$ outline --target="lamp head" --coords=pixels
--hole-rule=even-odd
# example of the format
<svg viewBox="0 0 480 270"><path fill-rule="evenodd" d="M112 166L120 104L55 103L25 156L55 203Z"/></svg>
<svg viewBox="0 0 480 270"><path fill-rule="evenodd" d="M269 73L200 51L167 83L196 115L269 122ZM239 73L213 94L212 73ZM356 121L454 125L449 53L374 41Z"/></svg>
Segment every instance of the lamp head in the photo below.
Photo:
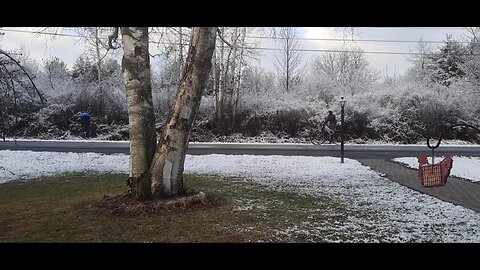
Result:
<svg viewBox="0 0 480 270"><path fill-rule="evenodd" d="M344 107L346 102L345 97L341 96L340 99L339 103L340 101L340 105L343 109Z"/></svg>

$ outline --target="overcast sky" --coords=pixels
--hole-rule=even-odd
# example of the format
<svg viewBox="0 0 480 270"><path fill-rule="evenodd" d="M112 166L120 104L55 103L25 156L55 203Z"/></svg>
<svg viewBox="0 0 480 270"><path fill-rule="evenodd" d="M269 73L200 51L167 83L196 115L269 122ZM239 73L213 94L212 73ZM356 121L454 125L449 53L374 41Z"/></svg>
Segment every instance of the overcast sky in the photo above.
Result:
<svg viewBox="0 0 480 270"><path fill-rule="evenodd" d="M462 27L443 28L423 27L406 27L402 28L396 27L363 27L353 28L354 32L341 28L308 27L299 29L300 37L310 39L345 39L345 41L340 40L336 41L330 40L300 40L300 46L305 49L326 50L340 50L354 46L363 49L371 67L378 71L383 77L388 71L388 76L393 76L396 71L397 75L404 73L412 64L408 60L413 55L393 54L380 54L375 52L394 52L410 53L414 51L419 40L428 41L437 41L441 42L445 40L447 34L451 34L454 39L461 40L466 40L466 35L467 31ZM305 52L305 59L312 59L314 56L326 53L327 52ZM437 49L441 43L430 43L431 49ZM381 41L359 41L357 40L383 40ZM413 42L396 42L398 41L415 41ZM272 55L276 52L269 52L267 53Z"/></svg>
<svg viewBox="0 0 480 270"><path fill-rule="evenodd" d="M344 38L350 41L312 40L301 40L300 44L303 49L327 50L340 49L344 46L350 46L354 45L364 50L371 66L383 76L390 76L402 74L411 64L408 60L409 55L380 54L371 52L413 52L417 43L399 42L373 42L351 41L352 37L356 40L374 40L417 41L421 39L427 41L444 41L447 34L451 34L455 39L462 40L466 38L465 28L459 27L402 27L387 27L383 28L377 27L359 27L354 29L353 36L350 31L346 31L342 28L308 27L310 28L299 28L300 37L310 39L340 39ZM17 49L23 46L31 56L39 62L54 55L64 60L70 68L73 63L84 50L84 46L74 38L58 36L52 41L49 36L35 36L35 34L15 32L8 30L23 30L32 31L34 28L20 28L6 27L0 30L4 35L0 36L0 48L6 50ZM262 60L259 64L269 70L273 70L273 56L276 51L265 51ZM279 47L271 40L262 40L259 45L267 47ZM327 52L305 52L305 59L312 59L312 56ZM432 44L432 48L437 48L439 44Z"/></svg>

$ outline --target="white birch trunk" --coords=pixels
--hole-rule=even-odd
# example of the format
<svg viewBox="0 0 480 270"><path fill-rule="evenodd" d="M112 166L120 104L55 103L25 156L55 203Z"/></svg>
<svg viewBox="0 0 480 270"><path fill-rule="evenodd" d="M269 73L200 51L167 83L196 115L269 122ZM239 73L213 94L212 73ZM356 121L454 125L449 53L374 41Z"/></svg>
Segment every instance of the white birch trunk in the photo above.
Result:
<svg viewBox="0 0 480 270"><path fill-rule="evenodd" d="M130 180L129 178L130 191L135 198L141 200L147 199L151 196L150 187L150 183L139 178L143 173L148 171L155 152L156 142L155 120L152 96L150 66L148 46L148 27L121 27L124 54L122 61L122 66L128 105L129 126L130 148Z"/></svg>
<svg viewBox="0 0 480 270"><path fill-rule="evenodd" d="M177 92L175 103L172 107L169 118L168 118L150 170L151 176L151 186L153 199L177 194L183 192L183 178L184 162L190 134L196 113L198 109L203 91L211 68L217 28L215 27L194 27L192 31L190 44L185 68L180 85Z"/></svg>

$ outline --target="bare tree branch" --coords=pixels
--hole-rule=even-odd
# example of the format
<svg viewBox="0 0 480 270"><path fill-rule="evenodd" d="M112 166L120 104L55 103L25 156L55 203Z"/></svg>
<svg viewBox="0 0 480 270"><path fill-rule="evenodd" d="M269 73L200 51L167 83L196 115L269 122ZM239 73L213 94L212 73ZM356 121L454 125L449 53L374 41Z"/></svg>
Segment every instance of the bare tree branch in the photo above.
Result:
<svg viewBox="0 0 480 270"><path fill-rule="evenodd" d="M220 39L232 49L235 47L226 40L224 38L220 29L218 28L217 27L217 32Z"/></svg>
<svg viewBox="0 0 480 270"><path fill-rule="evenodd" d="M12 57L7 53L4 51L0 49L0 54L2 54L4 55L14 62L17 66L21 68L21 69L27 77L31 83L33 87L39 96L42 103L43 106L46 101L48 100L45 98L44 98L40 91L38 89L33 81L33 79L19 62Z"/></svg>

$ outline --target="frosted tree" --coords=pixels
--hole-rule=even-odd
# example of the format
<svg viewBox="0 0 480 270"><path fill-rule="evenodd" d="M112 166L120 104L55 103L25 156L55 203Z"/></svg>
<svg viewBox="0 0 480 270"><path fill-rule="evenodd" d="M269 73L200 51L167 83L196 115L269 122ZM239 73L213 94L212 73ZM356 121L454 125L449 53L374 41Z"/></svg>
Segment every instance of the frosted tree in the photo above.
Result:
<svg viewBox="0 0 480 270"><path fill-rule="evenodd" d="M448 86L454 81L465 76L465 72L462 67L465 62L466 62L468 53L467 48L457 41L452 38L451 35L448 35L444 44L439 50L439 52L433 53L429 55L428 60L427 68L429 73L429 76L433 82L443 85Z"/></svg>
<svg viewBox="0 0 480 270"><path fill-rule="evenodd" d="M149 29L149 35L150 43L156 45L156 48L159 52L153 55L154 59L158 59L156 63L156 69L152 69L152 88L157 125L161 122L163 123L168 114L168 110L174 102L176 89L178 88L185 63L185 56L189 41L190 29L185 27L154 27Z"/></svg>
<svg viewBox="0 0 480 270"><path fill-rule="evenodd" d="M339 92L340 95L344 95L348 94L353 95L368 87L377 80L378 74L369 68L368 62L362 50L357 48L354 48L346 51L326 53L315 58L313 65L314 72L318 75L328 78Z"/></svg>
<svg viewBox="0 0 480 270"><path fill-rule="evenodd" d="M246 40L246 33L253 30L245 27L237 28L220 28L218 37L220 40L219 49L215 51L214 57L213 82L213 89L215 97L215 117L218 130L230 129L232 127L237 114L242 81L242 76L246 63L246 57L253 57L252 44L248 44Z"/></svg>
<svg viewBox="0 0 480 270"><path fill-rule="evenodd" d="M11 116L13 116L16 122L15 114L25 113L28 114L34 111L35 108L39 108L40 106L45 104L46 100L35 84L31 72L26 69L14 56L17 55L22 55L17 53L10 53L0 49L0 123L2 126L2 136L4 141L5 139L7 125L11 125Z"/></svg>
<svg viewBox="0 0 480 270"><path fill-rule="evenodd" d="M480 27L471 27L466 29L468 33L467 36L470 41L467 47L467 51L471 54L466 56L466 60L464 64L461 64L461 69L465 72L465 76L468 81L474 85L473 92L479 93L480 81Z"/></svg>
<svg viewBox="0 0 480 270"><path fill-rule="evenodd" d="M95 98L96 102L98 106L97 106L96 110L101 113L104 109L106 101L105 92L109 90L105 88L102 82L104 78L104 74L102 73L103 65L104 61L108 55L112 53L113 51L109 49L108 41L108 36L111 32L111 27L81 27L79 28L75 28L75 31L81 36L81 40L86 46L86 54L93 57L96 67L96 73L97 85L96 83L97 91Z"/></svg>
<svg viewBox="0 0 480 270"><path fill-rule="evenodd" d="M185 64L185 55L186 51L185 49L188 45L188 38L190 34L190 29L185 27L154 27L149 29L150 40L152 44L156 44L157 49L161 52L152 56L156 57L160 56L162 57L161 62L164 62L164 66L169 69L168 77L167 78L169 83L178 86L181 79L182 72Z"/></svg>
<svg viewBox="0 0 480 270"><path fill-rule="evenodd" d="M105 71L104 64L106 61L110 61L108 56L112 56L113 52L110 48L108 42L108 35L112 32L112 27L77 27L70 29L73 31L80 37L76 38L85 45L85 50L82 58L76 60L73 72L74 79L78 82L78 75L90 75L94 78L96 82L93 86L93 80L86 81L87 77L85 76L80 76L82 83L87 83L96 88L94 94L83 95L84 99L90 99L88 108L98 114L104 114L107 103L111 103L111 99L108 95L117 90L107 87L113 83L109 82L103 83L107 76L104 72ZM42 27L38 29L38 35L47 33L52 35L52 40L58 34L69 30L69 28L63 27ZM79 89L85 94L87 94L85 90Z"/></svg>
<svg viewBox="0 0 480 270"><path fill-rule="evenodd" d="M120 112L126 112L126 102L124 88L122 84L122 73L120 65L116 60L109 58L103 59L100 73L102 74L101 87L104 90L102 95L103 99L98 99L98 71L97 66L88 56L80 56L74 63L72 71L72 81L70 89L65 89L65 101L74 102L78 110L83 110L88 111L98 116L105 115L113 117Z"/></svg>
<svg viewBox="0 0 480 270"><path fill-rule="evenodd" d="M243 99L239 110L246 110L256 114L260 114L278 110L272 101L280 97L276 85L277 77L274 71L266 71L261 67L253 66L255 67L246 67L242 76L243 92Z"/></svg>
<svg viewBox="0 0 480 270"><path fill-rule="evenodd" d="M68 95L71 90L68 85L71 81L71 75L67 68L65 62L57 57L53 57L44 60L43 65L43 71L44 75L43 82L44 85L43 92L51 98L55 98L64 95Z"/></svg>
<svg viewBox="0 0 480 270"><path fill-rule="evenodd" d="M281 45L281 49L277 55L276 55L274 63L276 67L281 85L286 92L290 92L294 88L299 85L302 79L305 67L302 65L303 59L303 53L299 51L300 47L299 43L297 30L293 27L281 27L278 31L279 41Z"/></svg>
<svg viewBox="0 0 480 270"><path fill-rule="evenodd" d="M422 79L428 76L427 67L428 62L429 64L429 54L431 54L433 50L429 43L424 41L420 39L415 47L412 52L412 56L408 60L414 64L413 69L414 70L412 75L415 75L416 79Z"/></svg>

